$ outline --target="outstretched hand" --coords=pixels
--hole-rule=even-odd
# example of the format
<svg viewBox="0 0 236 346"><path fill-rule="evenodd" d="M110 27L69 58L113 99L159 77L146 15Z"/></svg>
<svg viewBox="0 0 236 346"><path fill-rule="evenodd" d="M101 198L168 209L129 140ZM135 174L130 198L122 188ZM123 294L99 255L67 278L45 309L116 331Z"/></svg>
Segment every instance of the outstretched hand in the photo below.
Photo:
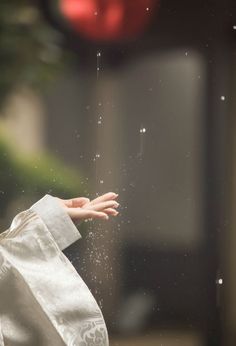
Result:
<svg viewBox="0 0 236 346"><path fill-rule="evenodd" d="M116 209L119 205L116 201L118 195L112 192L109 192L105 194L94 199L90 201L89 199L84 197L80 197L69 199L64 200L56 197L65 209L69 216L71 217L72 221L78 222L87 219L103 219L108 220L110 215L115 216L119 215Z"/></svg>

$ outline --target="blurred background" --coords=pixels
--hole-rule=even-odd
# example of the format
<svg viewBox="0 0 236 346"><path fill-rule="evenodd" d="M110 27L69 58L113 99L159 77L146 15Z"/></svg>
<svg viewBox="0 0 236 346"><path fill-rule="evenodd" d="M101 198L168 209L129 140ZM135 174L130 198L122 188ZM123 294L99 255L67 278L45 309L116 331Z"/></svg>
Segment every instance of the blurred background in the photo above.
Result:
<svg viewBox="0 0 236 346"><path fill-rule="evenodd" d="M230 346L236 344L236 219L235 214L236 188L235 184L236 164L235 119L236 101L236 3L232 0L197 0L187 1L161 0L2 0L0 6L0 223L2 232L8 227L13 216L33 203L47 193L64 198L69 198L81 195L93 198L97 195L110 191L119 192L120 216L107 222L86 222L79 227L84 238L63 251L91 289L102 310L108 326L111 346L204 346L217 345Z"/></svg>

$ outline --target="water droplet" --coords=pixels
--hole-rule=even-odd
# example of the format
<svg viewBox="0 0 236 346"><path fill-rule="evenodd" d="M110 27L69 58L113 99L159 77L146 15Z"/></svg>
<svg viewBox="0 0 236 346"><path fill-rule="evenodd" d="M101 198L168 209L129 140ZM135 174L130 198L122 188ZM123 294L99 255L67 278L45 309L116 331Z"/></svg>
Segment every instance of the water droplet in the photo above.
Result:
<svg viewBox="0 0 236 346"><path fill-rule="evenodd" d="M221 101L225 101L225 96L223 94L221 97Z"/></svg>
<svg viewBox="0 0 236 346"><path fill-rule="evenodd" d="M188 56L188 52L185 52L185 56Z"/></svg>
<svg viewBox="0 0 236 346"><path fill-rule="evenodd" d="M103 184L105 182L102 180L100 180L100 184Z"/></svg>
<svg viewBox="0 0 236 346"><path fill-rule="evenodd" d="M146 133L146 128L140 128L140 133Z"/></svg>
<svg viewBox="0 0 236 346"><path fill-rule="evenodd" d="M236 30L236 25L233 25L233 30Z"/></svg>
<svg viewBox="0 0 236 346"><path fill-rule="evenodd" d="M147 6L146 11L149 11L151 9L148 7Z"/></svg>
<svg viewBox="0 0 236 346"><path fill-rule="evenodd" d="M94 15L97 16L98 14L97 10L96 12L95 10Z"/></svg>

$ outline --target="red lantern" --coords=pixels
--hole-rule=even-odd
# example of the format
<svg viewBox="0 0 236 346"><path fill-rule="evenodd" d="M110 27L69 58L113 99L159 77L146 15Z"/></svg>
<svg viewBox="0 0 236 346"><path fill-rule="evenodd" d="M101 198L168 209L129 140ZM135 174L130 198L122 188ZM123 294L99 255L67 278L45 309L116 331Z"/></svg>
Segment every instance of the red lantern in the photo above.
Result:
<svg viewBox="0 0 236 346"><path fill-rule="evenodd" d="M146 28L155 7L159 2L159 0L60 0L60 8L63 15L69 22L72 27L80 34L90 39L107 41L112 40L120 40L134 37L142 32Z"/></svg>

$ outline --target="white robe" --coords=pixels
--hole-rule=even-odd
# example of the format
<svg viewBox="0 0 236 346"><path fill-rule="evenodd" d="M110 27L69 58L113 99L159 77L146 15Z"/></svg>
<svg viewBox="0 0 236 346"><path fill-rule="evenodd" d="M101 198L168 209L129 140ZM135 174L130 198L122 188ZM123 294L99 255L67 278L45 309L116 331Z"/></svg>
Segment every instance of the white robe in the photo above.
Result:
<svg viewBox="0 0 236 346"><path fill-rule="evenodd" d="M109 346L106 326L100 309L88 288L66 256L61 251L81 237L76 227L66 212L54 197L46 195L29 209L18 214L14 219L9 229L0 235L0 346L60 346L64 345L75 346Z"/></svg>

